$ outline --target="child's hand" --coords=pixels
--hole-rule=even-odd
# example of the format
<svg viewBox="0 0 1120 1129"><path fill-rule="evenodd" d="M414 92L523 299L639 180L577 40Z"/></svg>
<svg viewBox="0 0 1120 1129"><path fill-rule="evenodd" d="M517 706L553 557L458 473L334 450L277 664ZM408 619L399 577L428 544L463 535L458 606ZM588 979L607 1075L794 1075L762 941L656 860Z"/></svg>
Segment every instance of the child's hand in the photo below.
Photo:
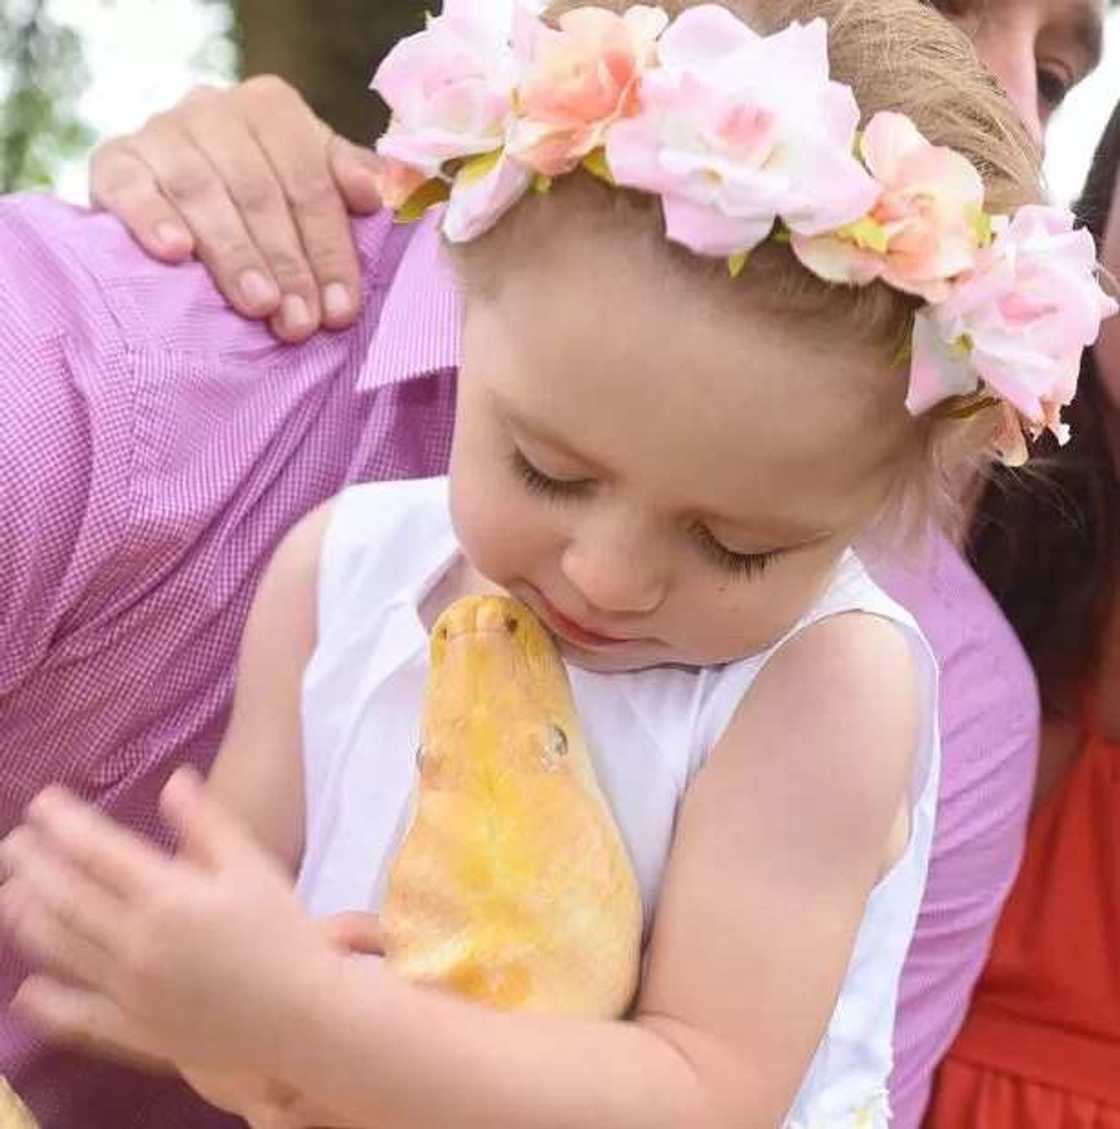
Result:
<svg viewBox="0 0 1120 1129"><path fill-rule="evenodd" d="M232 1074L182 1066L179 1071L186 1082L209 1103L243 1118L252 1129L302 1129L331 1125L336 1118L329 1112L306 1102L297 1091L273 1080L250 1074ZM325 938L337 949L347 955L383 955L383 939L377 916L371 913L346 912L321 919L319 926Z"/></svg>
<svg viewBox="0 0 1120 1129"><path fill-rule="evenodd" d="M251 1070L270 1061L269 1041L300 1037L285 1018L285 999L329 974L337 953L298 903L285 874L228 813L204 793L195 774L183 771L172 778L161 798L164 816L181 837L185 857L172 859L57 788L42 794L28 809L27 823L0 844L0 862L8 878L0 903L3 924L17 944L50 972L22 987L16 1004L34 1019L39 1011L58 1018L68 1005L83 1011L95 1037L99 1029L141 1054L225 1070Z"/></svg>

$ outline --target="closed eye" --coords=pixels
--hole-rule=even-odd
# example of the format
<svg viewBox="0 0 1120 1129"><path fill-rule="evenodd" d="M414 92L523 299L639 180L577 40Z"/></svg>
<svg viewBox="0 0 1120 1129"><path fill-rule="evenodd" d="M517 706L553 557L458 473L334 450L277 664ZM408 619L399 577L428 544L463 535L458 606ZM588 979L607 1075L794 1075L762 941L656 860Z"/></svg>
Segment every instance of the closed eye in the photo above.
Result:
<svg viewBox="0 0 1120 1129"><path fill-rule="evenodd" d="M531 493L556 501L574 501L586 497L596 484L593 479L556 479L540 470L516 447L510 454L511 470ZM691 531L707 558L721 569L737 576L749 577L761 574L784 550L747 554L735 552L721 543L704 524L696 522Z"/></svg>
<svg viewBox="0 0 1120 1129"><path fill-rule="evenodd" d="M591 479L558 479L545 474L532 464L520 450L516 448L510 454L511 469L532 494L556 500L570 500L587 495L594 484Z"/></svg>
<svg viewBox="0 0 1120 1129"><path fill-rule="evenodd" d="M735 552L724 545L702 523L695 523L692 529L703 551L710 560L723 570L738 576L748 577L761 575L771 563L782 554L783 550L747 554Z"/></svg>

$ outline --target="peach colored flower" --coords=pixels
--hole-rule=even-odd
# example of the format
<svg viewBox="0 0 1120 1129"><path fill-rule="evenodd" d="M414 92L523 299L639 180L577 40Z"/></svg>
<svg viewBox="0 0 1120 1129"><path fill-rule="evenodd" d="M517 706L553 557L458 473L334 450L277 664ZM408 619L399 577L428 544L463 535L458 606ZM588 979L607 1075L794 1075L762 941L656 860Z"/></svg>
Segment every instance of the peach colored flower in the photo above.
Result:
<svg viewBox="0 0 1120 1129"><path fill-rule="evenodd" d="M407 202L428 179L424 174L414 167L391 158L378 157L374 172L374 180L376 189L383 205L393 210L397 210L404 206Z"/></svg>
<svg viewBox="0 0 1120 1129"><path fill-rule="evenodd" d="M992 447L1002 463L1010 467L1018 467L1024 465L1030 458L1022 421L1019 415L1010 404L1004 402L999 405L999 422L992 439Z"/></svg>
<svg viewBox="0 0 1120 1129"><path fill-rule="evenodd" d="M1061 408L1071 402L1076 391L1082 352L1098 338L1101 321L1117 312L1117 304L1102 291L1097 280L1096 250L1091 235L1085 230L1074 230L1072 214L1062 209L1036 205L1021 208L1009 222L998 225L995 241L980 253L976 268L955 281L946 300L923 309L916 315L908 409L918 415L951 396L971 394L983 388L1013 408L1029 435L1049 430L1063 443L1069 431L1061 421Z"/></svg>
<svg viewBox="0 0 1120 1129"><path fill-rule="evenodd" d="M871 119L860 141L860 151L865 164L881 188L881 196L864 220L818 238L794 237L793 249L805 266L827 281L864 285L880 277L894 288L937 302L947 296L950 280L973 266L987 234L983 217L984 187L979 173L965 157L950 149L929 144L907 116L892 112L880 112Z"/></svg>
<svg viewBox="0 0 1120 1129"><path fill-rule="evenodd" d="M712 4L685 10L662 35L658 44L659 65L643 76L638 114L615 122L606 135L606 157L616 183L661 195L668 237L703 255L740 255L767 238L779 217L792 229L808 235L823 233L864 216L879 194L876 185L852 152L859 112L850 88L829 79L826 24L820 18L806 25L795 24L763 38L727 10Z"/></svg>
<svg viewBox="0 0 1120 1129"><path fill-rule="evenodd" d="M668 23L668 16L659 8L637 5L620 15L592 6L565 13L555 29L537 20L517 45L526 70L517 90L518 112L509 152L543 176L557 176L574 170L587 155L602 145L606 129L614 122L637 111L639 84L643 73L656 59L656 42Z"/></svg>

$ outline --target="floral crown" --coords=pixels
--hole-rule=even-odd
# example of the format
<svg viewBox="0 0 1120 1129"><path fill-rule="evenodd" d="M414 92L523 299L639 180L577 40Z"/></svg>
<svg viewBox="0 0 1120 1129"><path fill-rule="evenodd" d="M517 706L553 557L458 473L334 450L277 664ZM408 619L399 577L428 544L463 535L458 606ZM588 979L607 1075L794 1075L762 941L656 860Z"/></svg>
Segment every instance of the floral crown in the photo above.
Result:
<svg viewBox="0 0 1120 1129"><path fill-rule="evenodd" d="M865 285L877 280L924 300L913 325L907 407L915 416L938 406L960 417L991 406L1003 412L994 445L1003 461L1016 466L1027 459L1026 440L1049 430L1064 444L1070 434L1059 413L1075 394L1082 350L1096 340L1101 320L1118 309L1098 284L1094 242L1066 210L1032 204L1007 217L985 213L983 180L963 154L929 143L904 114L877 112L859 132L860 115L851 87L830 80L826 23L820 18L762 37L724 8L711 3L686 10L672 22L660 8L636 4L622 15L589 5L546 22L533 0L444 0L443 13L391 50L372 82L392 111L390 126L378 142L380 192L403 222L447 201L441 229L452 243L478 238L528 191L547 192L554 178L582 168L610 184L660 196L668 238L703 256L726 257L732 275L740 274L752 249L768 238L785 239L806 269L832 284Z"/></svg>

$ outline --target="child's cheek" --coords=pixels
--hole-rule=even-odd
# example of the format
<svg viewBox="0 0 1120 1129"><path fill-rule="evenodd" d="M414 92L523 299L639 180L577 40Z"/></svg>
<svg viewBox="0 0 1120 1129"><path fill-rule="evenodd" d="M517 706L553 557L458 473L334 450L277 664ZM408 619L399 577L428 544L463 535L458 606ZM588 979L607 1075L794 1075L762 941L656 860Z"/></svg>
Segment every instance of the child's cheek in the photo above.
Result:
<svg viewBox="0 0 1120 1129"><path fill-rule="evenodd" d="M479 573L495 583L503 586L516 576L519 541L524 532L524 520L516 493L516 483L487 482L469 474L453 477L451 493L451 514L457 538L467 559Z"/></svg>

